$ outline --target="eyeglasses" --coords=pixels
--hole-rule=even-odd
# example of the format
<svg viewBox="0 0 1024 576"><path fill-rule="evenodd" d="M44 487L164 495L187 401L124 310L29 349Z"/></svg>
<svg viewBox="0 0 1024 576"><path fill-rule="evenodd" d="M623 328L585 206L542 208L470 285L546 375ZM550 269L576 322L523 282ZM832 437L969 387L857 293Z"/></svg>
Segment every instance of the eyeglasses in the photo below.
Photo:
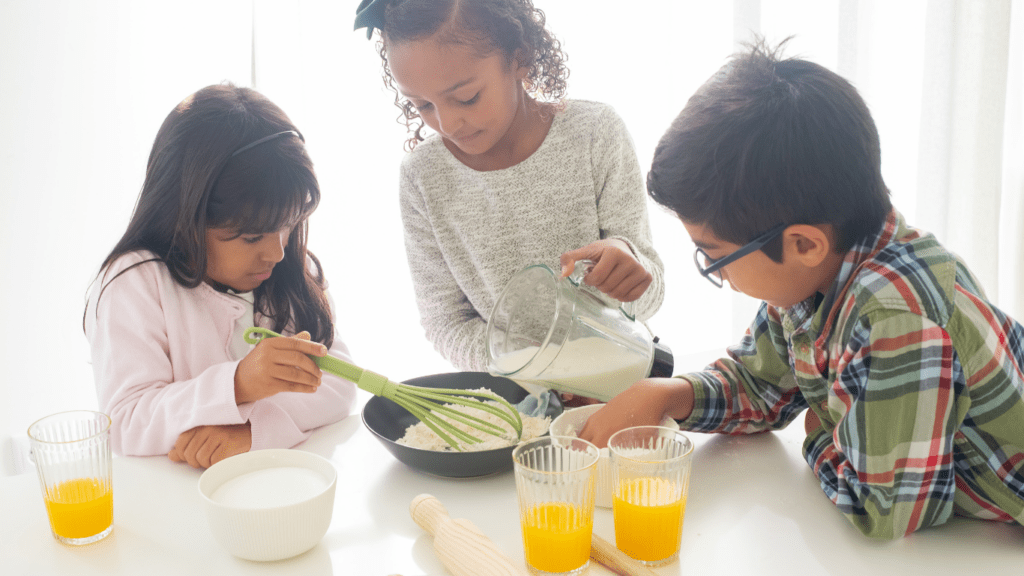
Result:
<svg viewBox="0 0 1024 576"><path fill-rule="evenodd" d="M728 255L713 261L704 250L698 247L694 255L694 260L700 274L720 289L723 285L721 269L744 256L757 250L781 234L786 228L787 224L779 224L759 236L747 244Z"/></svg>

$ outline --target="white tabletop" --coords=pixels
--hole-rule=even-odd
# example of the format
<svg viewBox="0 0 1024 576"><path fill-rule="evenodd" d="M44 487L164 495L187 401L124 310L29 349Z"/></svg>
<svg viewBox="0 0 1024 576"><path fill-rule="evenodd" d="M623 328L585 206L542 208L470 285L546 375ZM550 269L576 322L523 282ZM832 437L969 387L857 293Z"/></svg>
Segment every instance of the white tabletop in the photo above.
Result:
<svg viewBox="0 0 1024 576"><path fill-rule="evenodd" d="M13 576L63 574L110 576L121 575L241 574L324 575L442 575L448 573L432 551L432 539L409 518L408 505L417 494L428 493L438 497L453 517L470 519L525 571L513 473L508 472L484 478L456 480L421 475L395 460L364 427L358 414L318 431L299 448L330 458L340 471L332 522L324 539L309 552L288 560L263 564L233 558L214 541L202 511L196 484L201 472L162 457L114 458L115 528L103 542L81 547L63 546L51 536L36 475L28 474L0 479L0 574ZM802 430L796 425L782 432L746 437L690 435L696 446L679 562L655 570L662 575L717 574L770 575L825 574L865 576L900 571L907 575L1013 573L1024 568L1024 527L958 519L893 542L876 542L862 536L833 508L800 455ZM595 509L595 533L614 543L611 510ZM593 563L589 573L602 576L613 572Z"/></svg>

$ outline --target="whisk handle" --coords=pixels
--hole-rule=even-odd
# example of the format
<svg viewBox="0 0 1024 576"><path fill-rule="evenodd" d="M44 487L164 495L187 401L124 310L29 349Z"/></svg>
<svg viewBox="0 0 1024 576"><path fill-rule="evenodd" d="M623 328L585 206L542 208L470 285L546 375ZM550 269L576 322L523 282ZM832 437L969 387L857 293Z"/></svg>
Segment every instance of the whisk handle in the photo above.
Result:
<svg viewBox="0 0 1024 576"><path fill-rule="evenodd" d="M329 355L321 357L312 357L321 369L355 383L360 388L375 395L394 400L394 389L396 385L386 377L377 373L359 367L335 357Z"/></svg>
<svg viewBox="0 0 1024 576"><path fill-rule="evenodd" d="M322 357L310 356L322 370L355 383L361 388L378 396L385 396L388 388L391 384L386 377L359 367L333 356L327 355ZM282 336L271 330L260 327L249 327L244 334L244 338L247 343L254 344L264 337L277 337Z"/></svg>
<svg viewBox="0 0 1024 576"><path fill-rule="evenodd" d="M325 371L350 381L358 383L367 371L333 356L328 355L321 357L313 357L313 359L320 368Z"/></svg>

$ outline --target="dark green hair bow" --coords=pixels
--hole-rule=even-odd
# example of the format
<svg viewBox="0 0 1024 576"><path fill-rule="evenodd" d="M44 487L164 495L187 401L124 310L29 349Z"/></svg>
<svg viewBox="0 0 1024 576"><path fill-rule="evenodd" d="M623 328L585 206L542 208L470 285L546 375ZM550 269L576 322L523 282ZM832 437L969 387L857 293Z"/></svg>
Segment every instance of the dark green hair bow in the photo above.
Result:
<svg viewBox="0 0 1024 576"><path fill-rule="evenodd" d="M385 15L385 10L392 0L362 0L357 8L354 29L367 28L367 39L370 39L375 28L383 32Z"/></svg>

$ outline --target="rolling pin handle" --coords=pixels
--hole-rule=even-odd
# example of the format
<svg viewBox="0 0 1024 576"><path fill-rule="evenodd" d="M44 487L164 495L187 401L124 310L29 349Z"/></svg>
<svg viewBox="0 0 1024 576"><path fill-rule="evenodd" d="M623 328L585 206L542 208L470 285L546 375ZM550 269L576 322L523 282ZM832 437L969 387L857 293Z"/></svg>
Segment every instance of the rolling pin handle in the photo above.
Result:
<svg viewBox="0 0 1024 576"><path fill-rule="evenodd" d="M526 576L500 549L470 521L466 519L452 519L438 499L428 494L422 494L414 498L410 506L410 513L416 524L434 537L433 547L438 558L453 576Z"/></svg>
<svg viewBox="0 0 1024 576"><path fill-rule="evenodd" d="M591 558L618 574L628 576L658 576L658 574L627 555L609 542L601 538L596 534L592 534L592 541Z"/></svg>
<svg viewBox="0 0 1024 576"><path fill-rule="evenodd" d="M415 497L412 501L410 507L410 514L416 524L429 534L435 536L438 527L444 519L450 518L449 513L440 501L435 497L429 494L422 494Z"/></svg>

